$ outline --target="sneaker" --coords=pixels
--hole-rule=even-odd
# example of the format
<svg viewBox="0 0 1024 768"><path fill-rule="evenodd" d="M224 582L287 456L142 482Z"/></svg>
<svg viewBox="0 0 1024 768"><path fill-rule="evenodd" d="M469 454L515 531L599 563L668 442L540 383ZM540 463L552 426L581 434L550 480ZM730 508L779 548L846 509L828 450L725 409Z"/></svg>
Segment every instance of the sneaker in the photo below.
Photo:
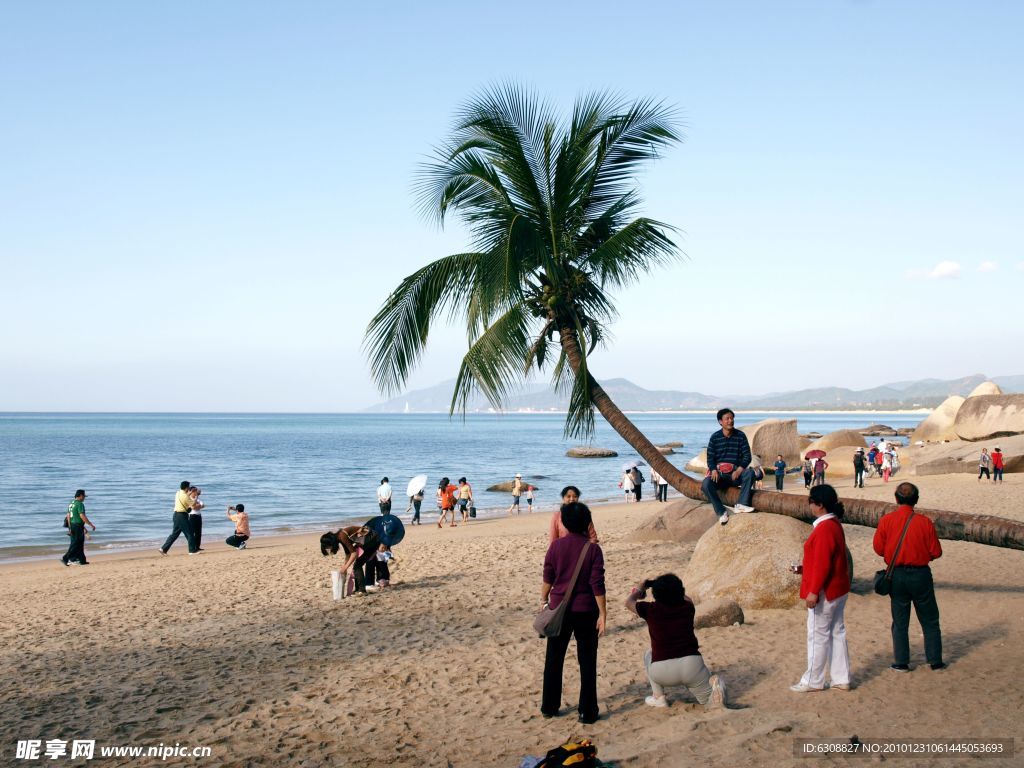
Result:
<svg viewBox="0 0 1024 768"><path fill-rule="evenodd" d="M825 689L821 688L817 688L801 683L797 683L797 684L790 686L790 690L798 693L819 692Z"/></svg>
<svg viewBox="0 0 1024 768"><path fill-rule="evenodd" d="M934 671L940 671L948 668L948 664L942 662L938 662L940 663L930 664L930 669Z"/></svg>
<svg viewBox="0 0 1024 768"><path fill-rule="evenodd" d="M82 566L86 566L90 564L89 562L85 561L79 561L77 564Z"/></svg>
<svg viewBox="0 0 1024 768"><path fill-rule="evenodd" d="M742 504L734 504L734 511L737 513L751 513L755 511L754 507Z"/></svg>
<svg viewBox="0 0 1024 768"><path fill-rule="evenodd" d="M166 556L167 554L167 553L164 549L160 548L158 548L158 550L162 556Z"/></svg>
<svg viewBox="0 0 1024 768"><path fill-rule="evenodd" d="M66 567L70 567L70 563L67 561L63 559L61 559L62 564Z"/></svg>
<svg viewBox="0 0 1024 768"><path fill-rule="evenodd" d="M191 551L187 553L190 555L196 555L201 554L201 551L197 550L195 551Z"/></svg>
<svg viewBox="0 0 1024 768"><path fill-rule="evenodd" d="M240 542L237 548L240 550L243 550L247 548L246 546L246 542L244 541Z"/></svg>
<svg viewBox="0 0 1024 768"><path fill-rule="evenodd" d="M645 698L645 704L652 707L661 708L666 708L669 706L665 695L658 697L652 695Z"/></svg>
<svg viewBox="0 0 1024 768"><path fill-rule="evenodd" d="M725 512L720 516L719 521L720 525L726 525L729 520L729 516L728 512Z"/></svg>
<svg viewBox="0 0 1024 768"><path fill-rule="evenodd" d="M910 671L909 665L905 664L892 664L889 668L890 670L895 672L906 673Z"/></svg>
<svg viewBox="0 0 1024 768"><path fill-rule="evenodd" d="M716 674L711 676L710 680L711 688L711 696L710 703L717 707L723 708L727 706L727 697L725 681L720 675Z"/></svg>
<svg viewBox="0 0 1024 768"><path fill-rule="evenodd" d="M366 587L366 592L369 593L374 593L379 591L380 587L376 585L370 585Z"/></svg>
<svg viewBox="0 0 1024 768"><path fill-rule="evenodd" d="M851 685L848 683L844 684L831 684L830 688L834 690L844 691L847 692L851 690Z"/></svg>

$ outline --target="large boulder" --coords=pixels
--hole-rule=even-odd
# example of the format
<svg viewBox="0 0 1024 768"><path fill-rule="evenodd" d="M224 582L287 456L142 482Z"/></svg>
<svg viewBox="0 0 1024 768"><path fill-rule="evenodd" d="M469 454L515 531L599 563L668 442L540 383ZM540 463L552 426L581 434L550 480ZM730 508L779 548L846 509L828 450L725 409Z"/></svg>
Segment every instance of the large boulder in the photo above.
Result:
<svg viewBox="0 0 1024 768"><path fill-rule="evenodd" d="M511 493L514 486L514 481L505 481L489 486L486 490L490 492L504 492ZM539 486L524 479L522 481L522 487L525 492L527 485L533 485L535 490L539 490Z"/></svg>
<svg viewBox="0 0 1024 768"><path fill-rule="evenodd" d="M914 431L910 438L911 443L922 441L926 443L931 442L939 442L958 439L954 427L954 423L959 409L965 401L963 397L954 395L948 398L925 419Z"/></svg>
<svg viewBox="0 0 1024 768"><path fill-rule="evenodd" d="M658 540L665 540L680 543L695 543L711 527L717 524L717 518L710 503L685 498L659 508L657 512L645 521L633 532L625 537L626 541L643 542Z"/></svg>
<svg viewBox="0 0 1024 768"><path fill-rule="evenodd" d="M688 471L700 474L706 473L708 469L707 462L707 451L705 449L695 456L685 465L685 469Z"/></svg>
<svg viewBox="0 0 1024 768"><path fill-rule="evenodd" d="M800 461L811 450L822 450L829 454L834 450L847 447L859 447L867 449L867 444L859 430L844 429L831 432L814 441L800 453Z"/></svg>
<svg viewBox="0 0 1024 768"><path fill-rule="evenodd" d="M703 601L696 605L696 611L694 621L694 629L700 629L711 627L725 627L744 623L744 614L739 604L730 600L713 600L711 601Z"/></svg>
<svg viewBox="0 0 1024 768"><path fill-rule="evenodd" d="M618 456L617 452L611 449L589 446L579 446L569 449L566 453L566 457L583 458L601 458L614 457Z"/></svg>
<svg viewBox="0 0 1024 768"><path fill-rule="evenodd" d="M977 441L1006 436L1024 434L1024 394L1010 394L1008 395L981 395L968 398L958 410L953 427L956 434L962 440Z"/></svg>
<svg viewBox="0 0 1024 768"><path fill-rule="evenodd" d="M726 526L713 525L698 541L685 573L684 582L687 592L698 602L723 599L736 601L743 609L788 608L798 605L800 577L790 572L791 562L802 560L803 544L812 529L810 525L786 516L757 513L734 515Z"/></svg>
<svg viewBox="0 0 1024 768"><path fill-rule="evenodd" d="M799 459L801 444L795 419L768 419L749 425L739 427L747 437L752 453L760 457L764 465L772 467L778 454L782 454L786 463L793 466Z"/></svg>
<svg viewBox="0 0 1024 768"><path fill-rule="evenodd" d="M995 382L989 381L985 381L976 386L967 397L969 398L988 395L1002 395L1003 391L1001 389Z"/></svg>

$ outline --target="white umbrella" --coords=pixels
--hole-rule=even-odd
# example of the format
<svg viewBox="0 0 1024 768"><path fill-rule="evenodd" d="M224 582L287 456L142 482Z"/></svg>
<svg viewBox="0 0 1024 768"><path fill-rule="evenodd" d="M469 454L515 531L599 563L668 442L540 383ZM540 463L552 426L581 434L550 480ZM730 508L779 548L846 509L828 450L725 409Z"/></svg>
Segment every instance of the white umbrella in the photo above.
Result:
<svg viewBox="0 0 1024 768"><path fill-rule="evenodd" d="M643 464L643 462L636 460L632 460L627 462L623 465L623 471L627 471L631 469L635 468Z"/></svg>
<svg viewBox="0 0 1024 768"><path fill-rule="evenodd" d="M422 474L414 477L410 480L407 489L407 496L411 497L424 490L428 478L426 474Z"/></svg>

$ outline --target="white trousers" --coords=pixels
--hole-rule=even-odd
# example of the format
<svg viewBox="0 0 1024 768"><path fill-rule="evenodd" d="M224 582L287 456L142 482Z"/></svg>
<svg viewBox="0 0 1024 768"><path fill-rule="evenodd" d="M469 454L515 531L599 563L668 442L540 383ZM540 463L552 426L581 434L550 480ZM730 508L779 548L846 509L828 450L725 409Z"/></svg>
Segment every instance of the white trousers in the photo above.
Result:
<svg viewBox="0 0 1024 768"><path fill-rule="evenodd" d="M828 667L832 685L848 685L850 681L850 665L844 615L848 595L842 595L834 601L828 601L821 592L819 596L819 601L813 609L808 609L807 632L807 650L808 666L799 683L814 688L824 688L826 669Z"/></svg>

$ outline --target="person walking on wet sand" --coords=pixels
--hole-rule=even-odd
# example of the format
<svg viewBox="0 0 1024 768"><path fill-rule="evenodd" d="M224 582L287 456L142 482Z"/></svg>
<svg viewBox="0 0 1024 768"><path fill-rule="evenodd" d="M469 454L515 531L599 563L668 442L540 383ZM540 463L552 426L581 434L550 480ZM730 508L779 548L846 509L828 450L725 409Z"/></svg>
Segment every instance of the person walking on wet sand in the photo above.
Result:
<svg viewBox="0 0 1024 768"><path fill-rule="evenodd" d="M190 555L198 552L189 519L189 512L192 507L192 498L188 492L191 486L188 480L180 482L180 489L175 496L174 509L172 521L172 531L164 543L159 549L162 555L166 555L168 551L180 535L184 534L188 547L188 551Z"/></svg>
<svg viewBox="0 0 1024 768"><path fill-rule="evenodd" d="M82 565L88 565L84 551L85 533L85 526L89 525L94 532L97 528L87 517L84 504L86 494L84 490L80 489L75 492L73 501L68 505L66 520L70 539L69 547L62 559L63 565L68 566L73 562Z"/></svg>
<svg viewBox="0 0 1024 768"><path fill-rule="evenodd" d="M518 514L520 513L520 500L523 490L522 476L521 473L516 473L512 487L512 503L508 509L506 514L512 514L513 510Z"/></svg>

